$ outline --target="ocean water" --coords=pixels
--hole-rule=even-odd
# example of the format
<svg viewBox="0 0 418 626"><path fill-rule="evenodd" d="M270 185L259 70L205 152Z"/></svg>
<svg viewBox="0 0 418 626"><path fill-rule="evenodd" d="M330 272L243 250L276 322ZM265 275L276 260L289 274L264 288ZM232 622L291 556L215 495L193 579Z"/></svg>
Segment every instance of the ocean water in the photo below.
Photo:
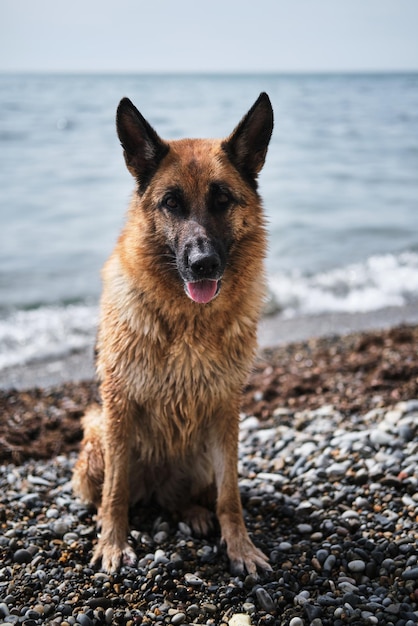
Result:
<svg viewBox="0 0 418 626"><path fill-rule="evenodd" d="M0 75L0 368L82 348L95 333L101 267L117 237L134 183L126 169L114 126L115 109L121 97L129 96L162 137L203 136L227 136L262 91L268 91L275 111L275 128L260 186L269 225L269 250L267 265L270 288L284 317L339 311L371 311L388 306L400 306L418 299L418 74L383 74L379 75L169 75L165 76L101 75Z"/></svg>

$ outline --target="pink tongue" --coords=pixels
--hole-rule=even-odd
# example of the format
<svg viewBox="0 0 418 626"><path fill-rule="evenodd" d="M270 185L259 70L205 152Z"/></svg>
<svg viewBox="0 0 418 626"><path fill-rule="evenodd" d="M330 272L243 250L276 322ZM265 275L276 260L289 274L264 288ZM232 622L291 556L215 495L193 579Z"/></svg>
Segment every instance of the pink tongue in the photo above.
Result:
<svg viewBox="0 0 418 626"><path fill-rule="evenodd" d="M217 289L218 281L214 280L204 280L196 282L188 282L187 287L188 293L192 300L198 303L207 303L212 300L216 293Z"/></svg>

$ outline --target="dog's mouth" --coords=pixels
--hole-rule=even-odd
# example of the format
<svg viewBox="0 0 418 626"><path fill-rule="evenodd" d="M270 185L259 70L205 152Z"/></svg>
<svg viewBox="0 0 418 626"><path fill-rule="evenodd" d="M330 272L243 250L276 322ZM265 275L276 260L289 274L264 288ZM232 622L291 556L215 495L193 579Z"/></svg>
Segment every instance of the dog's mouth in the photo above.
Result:
<svg viewBox="0 0 418 626"><path fill-rule="evenodd" d="M221 282L220 280L212 280L207 279L193 282L185 282L185 289L187 294L194 302L202 304L206 304L213 300L219 292L220 288Z"/></svg>

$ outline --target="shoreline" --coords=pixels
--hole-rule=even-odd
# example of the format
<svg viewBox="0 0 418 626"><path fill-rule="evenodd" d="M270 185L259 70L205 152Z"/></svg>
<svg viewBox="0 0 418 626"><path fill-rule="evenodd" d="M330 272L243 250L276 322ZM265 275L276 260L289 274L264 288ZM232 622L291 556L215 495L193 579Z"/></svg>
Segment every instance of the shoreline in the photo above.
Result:
<svg viewBox="0 0 418 626"><path fill-rule="evenodd" d="M354 333L361 333L379 330L385 330L404 324L418 324L418 302L413 302L401 307L389 307L375 311L362 313L332 313L286 318L279 314L265 316L261 321L259 327L259 353L265 349L317 338L343 336ZM93 380L95 376L94 365L94 345L93 341L84 348L65 355L36 360L0 370L0 390L14 389L21 391L38 387L45 389L70 382L75 383Z"/></svg>

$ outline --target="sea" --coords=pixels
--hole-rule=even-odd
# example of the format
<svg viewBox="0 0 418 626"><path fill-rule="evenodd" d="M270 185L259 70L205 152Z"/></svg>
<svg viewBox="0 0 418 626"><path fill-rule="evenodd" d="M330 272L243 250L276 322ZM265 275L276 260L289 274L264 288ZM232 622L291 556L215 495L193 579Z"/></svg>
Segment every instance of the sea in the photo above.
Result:
<svg viewBox="0 0 418 626"><path fill-rule="evenodd" d="M401 307L418 300L418 73L378 74L136 75L0 74L0 369L74 352L89 344L96 331L101 266L113 248L135 183L126 169L115 129L115 111L120 98L128 96L163 138L227 136L263 90L270 95L275 114L275 128L260 183L269 229L268 279L275 310L284 318L339 312L372 312L387 307Z"/></svg>

